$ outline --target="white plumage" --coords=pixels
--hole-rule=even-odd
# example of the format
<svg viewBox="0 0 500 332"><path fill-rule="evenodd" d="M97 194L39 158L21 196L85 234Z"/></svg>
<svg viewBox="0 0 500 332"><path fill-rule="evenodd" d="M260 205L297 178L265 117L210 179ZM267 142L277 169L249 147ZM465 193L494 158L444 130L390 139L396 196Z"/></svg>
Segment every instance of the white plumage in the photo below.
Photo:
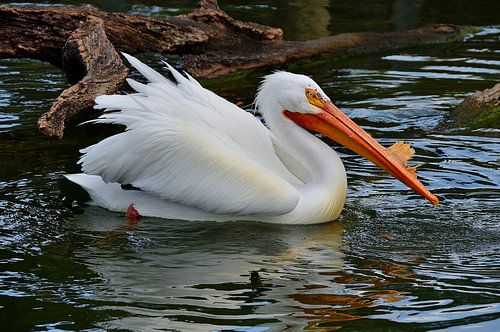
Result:
<svg viewBox="0 0 500 332"><path fill-rule="evenodd" d="M347 183L344 168L337 154L328 146L284 115L283 110L314 115L319 109L308 102L304 94L305 89L313 89L323 101L330 101L317 84L306 76L280 72L267 76L259 90L257 105L270 129L266 127L255 117L203 87L189 75L183 76L166 63L168 69L177 82L169 80L135 58L124 54L127 59L150 83L144 84L129 79L128 83L137 93L126 95L109 95L96 98L96 108L105 110L104 114L91 122L120 124L126 126L126 130L82 150L83 155L79 162L84 173L65 176L70 180L80 185L88 191L94 203L110 210L124 212L132 203L140 215L176 219L203 220L258 220L277 223L319 223L335 219L341 211L345 200ZM141 190L123 190L120 184L129 184Z"/></svg>

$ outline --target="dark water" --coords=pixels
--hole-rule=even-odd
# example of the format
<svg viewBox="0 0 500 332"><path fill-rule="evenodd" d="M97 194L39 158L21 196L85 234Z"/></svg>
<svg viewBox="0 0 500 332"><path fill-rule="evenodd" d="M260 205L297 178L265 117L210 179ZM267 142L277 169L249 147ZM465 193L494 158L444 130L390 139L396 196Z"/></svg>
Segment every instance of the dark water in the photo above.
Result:
<svg viewBox="0 0 500 332"><path fill-rule="evenodd" d="M68 131L63 141L45 139L36 129L36 119L67 85L63 73L50 65L30 60L0 60L0 325L3 330L177 330L190 331L225 330L252 331L317 329L322 330L453 330L500 331L500 183L498 130L439 130L449 111L471 92L493 86L500 76L500 29L485 26L498 23L498 1L313 1L225 1L224 8L235 16L284 27L289 38L310 38L344 31L377 30L399 30L432 22L447 22L479 25L486 27L462 44L426 47L348 59L325 58L288 65L285 69L311 75L342 109L387 146L400 138L413 144L417 152L415 162L426 162L419 172L424 183L443 200L437 209L364 160L339 147L349 175L348 201L339 221L328 224L303 227L231 222L205 223L143 218L138 225L129 225L122 215L85 205L86 193L62 179L62 174L77 172L78 149L97 141L111 132L107 128L80 127ZM205 81L206 85L232 101L251 102L259 77L272 69L265 69L236 77ZM174 14L189 11L193 1L172 1L168 7L157 2L108 1L90 3L103 9L149 14ZM158 56L145 59L158 68Z"/></svg>

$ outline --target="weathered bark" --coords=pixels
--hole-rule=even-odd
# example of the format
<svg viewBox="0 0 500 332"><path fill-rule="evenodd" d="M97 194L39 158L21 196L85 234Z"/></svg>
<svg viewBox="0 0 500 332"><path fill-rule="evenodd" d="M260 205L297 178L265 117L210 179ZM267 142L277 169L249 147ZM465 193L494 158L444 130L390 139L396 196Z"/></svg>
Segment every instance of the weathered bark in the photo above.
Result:
<svg viewBox="0 0 500 332"><path fill-rule="evenodd" d="M400 48L416 45L447 42L462 39L463 28L451 25L436 25L404 32L386 33L347 33L304 42L283 40L282 30L253 23L235 20L219 8L216 0L201 0L193 13L174 17L142 16L103 12L89 7L22 7L0 6L0 58L17 57L33 58L49 62L65 70L70 81L74 83L81 79L79 83L64 91L49 111L40 118L39 124L42 131L49 136L62 137L65 121L81 110L90 108L96 95L116 92L127 75L116 51L122 51L133 54L148 52L155 52L181 55L185 69L197 77L211 77L264 66L298 60L325 53L346 54L356 54Z"/></svg>
<svg viewBox="0 0 500 332"><path fill-rule="evenodd" d="M236 44L226 40L218 44L208 43L203 45L203 52L185 57L186 68L196 76L213 77L227 74L242 70L254 69L265 66L280 64L287 62L300 60L323 54L351 55L378 52L386 50L395 50L417 45L434 44L461 40L466 28L459 26L447 24L437 24L422 28L400 32L378 33L345 33L308 41L287 41L280 39L275 39L271 41L242 41Z"/></svg>
<svg viewBox="0 0 500 332"><path fill-rule="evenodd" d="M118 50L133 54L148 52L190 54L198 51L197 47L207 44L216 44L223 40L237 41L242 39L264 41L282 38L282 33L280 29L234 20L217 7L217 1L201 1L196 10L191 14L174 17L162 16L142 16L103 12L93 8L68 6L60 7L48 7L0 6L0 58L33 58L49 62L59 67L62 65L61 50L72 32L85 23L89 16L97 17L105 22L105 32L112 45Z"/></svg>
<svg viewBox="0 0 500 332"><path fill-rule="evenodd" d="M106 36L104 29L104 22L100 18L89 16L88 20L79 28L72 33L62 50L62 65L70 81L78 83L63 91L53 104L49 112L43 114L38 121L39 128L45 135L62 138L66 120L72 117L81 110L91 108L94 104L94 99L100 95L113 93L118 90L128 73L128 69L123 63L119 55Z"/></svg>
<svg viewBox="0 0 500 332"><path fill-rule="evenodd" d="M497 83L494 87L477 92L465 98L463 102L458 105L451 113L451 120L446 127L486 128L500 128L500 83Z"/></svg>

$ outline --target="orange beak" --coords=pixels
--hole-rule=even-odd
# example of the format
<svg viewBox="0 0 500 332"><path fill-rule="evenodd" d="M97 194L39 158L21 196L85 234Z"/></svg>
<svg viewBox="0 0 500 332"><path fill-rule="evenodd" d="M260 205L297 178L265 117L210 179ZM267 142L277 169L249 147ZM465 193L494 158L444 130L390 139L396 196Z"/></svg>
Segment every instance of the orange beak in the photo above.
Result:
<svg viewBox="0 0 500 332"><path fill-rule="evenodd" d="M415 172L410 170L393 156L383 147L332 103L325 101L315 105L323 110L317 114L303 113L284 111L284 115L299 125L310 130L321 133L358 154L366 158L398 179L410 188L424 197L435 205L439 204L439 199L434 195L418 180Z"/></svg>

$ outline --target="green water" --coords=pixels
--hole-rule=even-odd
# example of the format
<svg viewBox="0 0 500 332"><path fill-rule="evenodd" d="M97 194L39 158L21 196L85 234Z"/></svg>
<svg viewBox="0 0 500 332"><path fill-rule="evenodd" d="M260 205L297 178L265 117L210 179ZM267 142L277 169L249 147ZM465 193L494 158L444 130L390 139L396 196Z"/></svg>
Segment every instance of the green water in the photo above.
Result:
<svg viewBox="0 0 500 332"><path fill-rule="evenodd" d="M38 117L67 85L63 72L47 64L31 60L0 59L0 327L2 331L43 330L176 330L187 331L228 330L246 331L313 330L454 330L491 331L500 330L500 175L499 171L500 141L497 130L440 129L441 122L467 94L493 86L500 77L500 29L491 26L499 23L499 1L224 1L223 7L233 16L282 27L289 39L304 39L348 31L393 31L439 22L479 25L483 30L460 44L429 46L347 59L322 58L280 67L312 76L344 111L386 146L401 138L416 147L415 162L425 162L419 172L422 180L443 202L435 208L362 158L334 145L345 163L349 181L348 199L340 220L329 224L303 227L234 222L206 223L144 218L136 225L129 225L122 215L86 205L87 194L62 178L63 174L77 172L78 150L109 135L114 129L94 126L71 127L62 141L42 137L35 126ZM203 81L205 85L230 100L251 104L259 78L273 69L267 68L237 76ZM102 9L147 14L174 14L188 12L195 1L110 1L89 3ZM144 60L158 69L160 56L145 56Z"/></svg>

